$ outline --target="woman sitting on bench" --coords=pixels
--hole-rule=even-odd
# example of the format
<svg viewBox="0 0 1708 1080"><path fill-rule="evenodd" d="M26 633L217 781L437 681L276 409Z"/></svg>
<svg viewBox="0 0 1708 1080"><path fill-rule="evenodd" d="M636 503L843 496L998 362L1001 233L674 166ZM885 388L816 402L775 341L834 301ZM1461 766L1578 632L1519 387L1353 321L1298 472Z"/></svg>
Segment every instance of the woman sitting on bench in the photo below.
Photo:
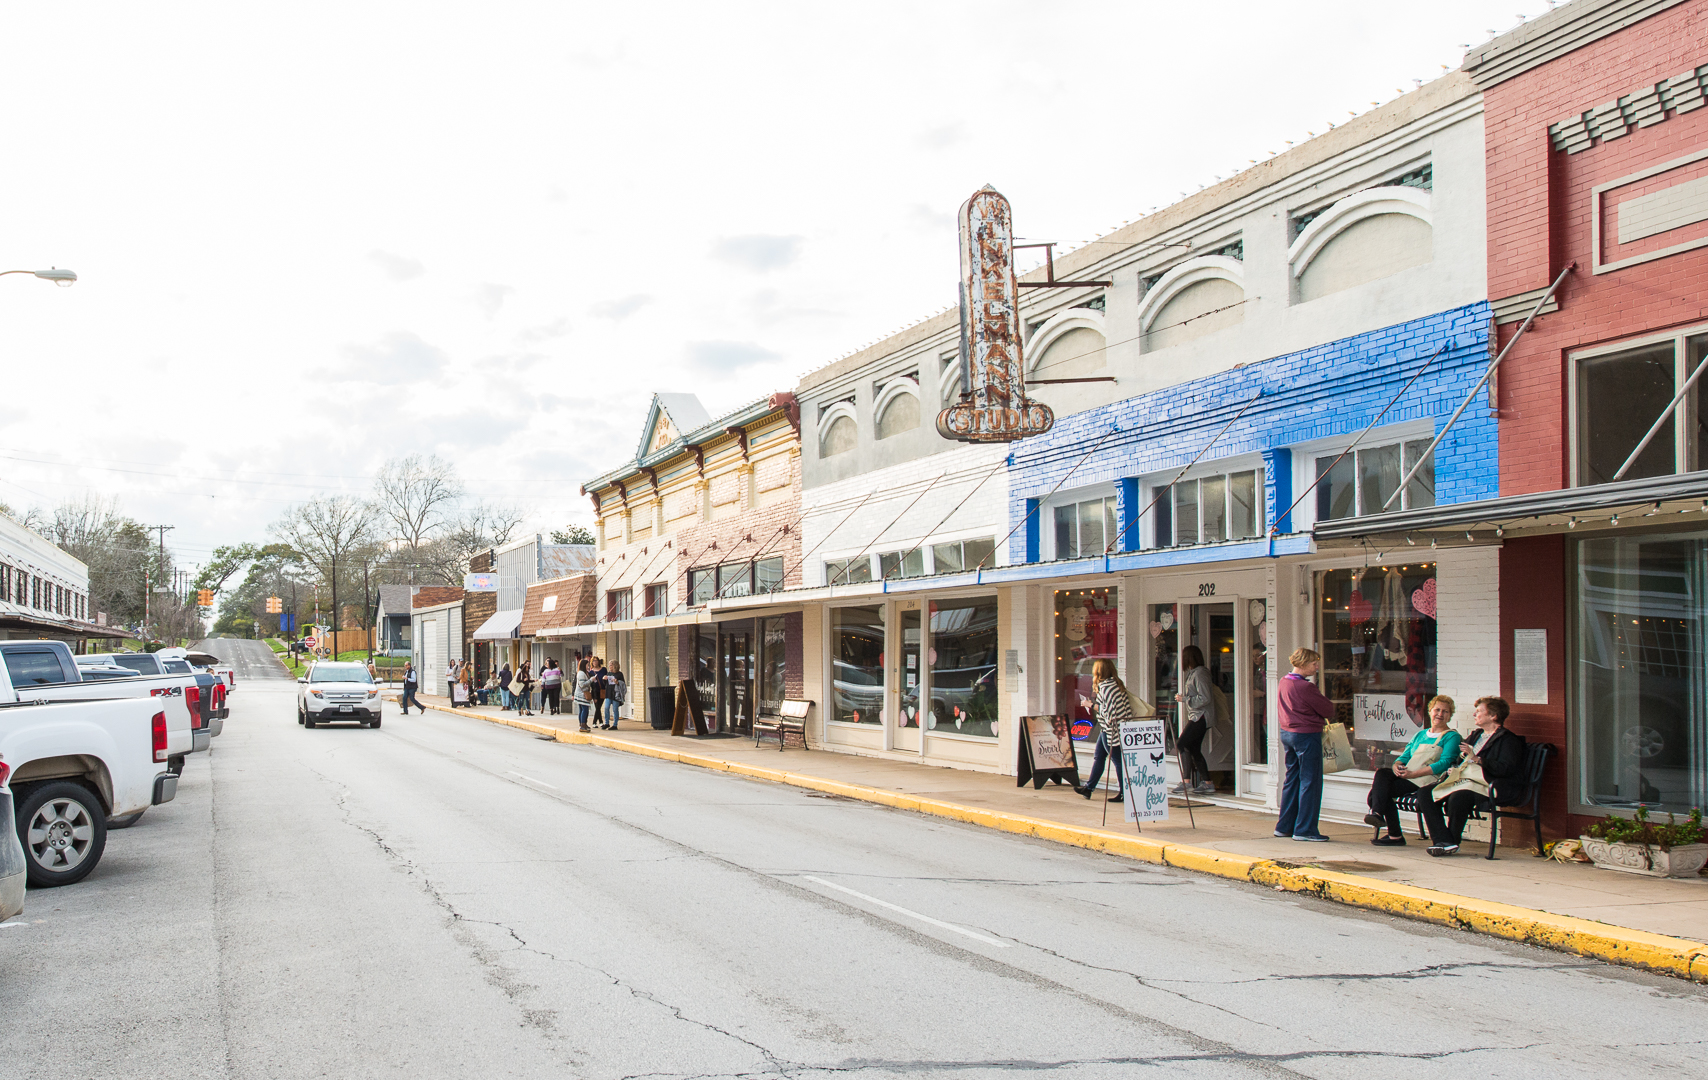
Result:
<svg viewBox="0 0 1708 1080"><path fill-rule="evenodd" d="M1487 798L1471 791L1455 791L1439 803L1432 801L1424 810L1433 843L1427 852L1436 857L1455 854L1459 849L1465 824L1471 812L1492 801L1495 805L1510 806L1522 803L1528 795L1524 772L1527 758L1527 743L1523 736L1509 730L1505 725L1511 708L1502 697L1479 698L1475 703L1473 718L1477 728L1465 750L1467 759L1478 763L1492 792ZM1441 808L1444 804L1447 818L1443 828Z"/></svg>
<svg viewBox="0 0 1708 1080"><path fill-rule="evenodd" d="M1419 798L1428 798L1427 790L1458 760L1461 736L1449 726L1456 705L1450 697L1438 695L1428 705L1429 727L1414 734L1391 768L1376 771L1367 801L1372 811L1363 820L1379 829L1385 824L1387 829L1385 836L1379 831L1371 842L1378 846L1404 846L1406 842L1395 800L1401 795L1423 791Z"/></svg>

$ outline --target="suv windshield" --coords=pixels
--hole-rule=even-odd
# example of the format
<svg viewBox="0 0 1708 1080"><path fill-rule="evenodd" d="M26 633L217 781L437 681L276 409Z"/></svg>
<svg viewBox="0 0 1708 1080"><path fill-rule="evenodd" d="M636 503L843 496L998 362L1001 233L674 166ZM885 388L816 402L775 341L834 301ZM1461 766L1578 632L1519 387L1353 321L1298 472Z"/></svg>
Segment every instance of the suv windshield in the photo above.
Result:
<svg viewBox="0 0 1708 1080"><path fill-rule="evenodd" d="M362 683L372 683L372 678L364 666L355 664L323 664L315 664L310 672L309 679L310 683L331 682Z"/></svg>

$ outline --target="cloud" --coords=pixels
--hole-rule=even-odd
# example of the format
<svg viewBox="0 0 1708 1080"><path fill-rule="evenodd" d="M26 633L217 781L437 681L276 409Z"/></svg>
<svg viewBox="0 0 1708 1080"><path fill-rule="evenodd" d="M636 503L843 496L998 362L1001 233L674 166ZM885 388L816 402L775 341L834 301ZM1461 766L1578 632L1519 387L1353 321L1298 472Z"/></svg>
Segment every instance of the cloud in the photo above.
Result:
<svg viewBox="0 0 1708 1080"><path fill-rule="evenodd" d="M341 349L342 363L332 369L323 369L316 373L333 381L350 382L360 381L386 384L434 377L441 371L448 358L442 350L428 343L412 332L398 331L387 335L374 344L346 345Z"/></svg>
<svg viewBox="0 0 1708 1080"><path fill-rule="evenodd" d="M686 348L688 364L693 373L707 376L728 375L756 365L782 360L781 355L751 342L703 341L689 343Z"/></svg>
<svg viewBox="0 0 1708 1080"><path fill-rule="evenodd" d="M920 148L928 150L942 150L967 141L968 137L965 124L961 122L955 122L922 132L915 141Z"/></svg>
<svg viewBox="0 0 1708 1080"><path fill-rule="evenodd" d="M589 310L592 315L617 321L622 321L643 307L653 302L653 297L646 294L632 294L622 298L593 305Z"/></svg>
<svg viewBox="0 0 1708 1080"><path fill-rule="evenodd" d="M376 249L368 254L368 258L379 266L390 277L396 281L407 281L421 276L424 272L424 264L419 260Z"/></svg>
<svg viewBox="0 0 1708 1080"><path fill-rule="evenodd" d="M533 344L565 336L571 332L571 325L568 317L563 317L549 323L526 328L516 335L516 341L521 344Z"/></svg>
<svg viewBox="0 0 1708 1080"><path fill-rule="evenodd" d="M476 302L489 320L495 317L503 305L508 296L515 292L514 288L507 285L484 283L477 292Z"/></svg>
<svg viewBox="0 0 1708 1080"><path fill-rule="evenodd" d="M711 253L713 258L759 272L766 272L787 266L799 258L805 239L797 235L784 236L752 234L750 235L722 238L714 244Z"/></svg>
<svg viewBox="0 0 1708 1080"><path fill-rule="evenodd" d="M952 230L956 228L956 220L954 211L939 211L924 203L914 203L906 208L905 217L910 224L922 230L934 232L945 230Z"/></svg>

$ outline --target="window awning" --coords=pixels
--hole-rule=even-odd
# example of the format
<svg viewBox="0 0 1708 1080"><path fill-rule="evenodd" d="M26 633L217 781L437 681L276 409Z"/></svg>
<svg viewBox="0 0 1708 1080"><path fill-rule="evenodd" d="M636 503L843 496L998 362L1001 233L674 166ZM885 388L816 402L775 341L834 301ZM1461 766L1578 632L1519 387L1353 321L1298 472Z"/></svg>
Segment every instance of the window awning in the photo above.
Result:
<svg viewBox="0 0 1708 1080"><path fill-rule="evenodd" d="M472 636L477 641L505 641L517 638L523 613L523 608L498 611L481 625Z"/></svg>

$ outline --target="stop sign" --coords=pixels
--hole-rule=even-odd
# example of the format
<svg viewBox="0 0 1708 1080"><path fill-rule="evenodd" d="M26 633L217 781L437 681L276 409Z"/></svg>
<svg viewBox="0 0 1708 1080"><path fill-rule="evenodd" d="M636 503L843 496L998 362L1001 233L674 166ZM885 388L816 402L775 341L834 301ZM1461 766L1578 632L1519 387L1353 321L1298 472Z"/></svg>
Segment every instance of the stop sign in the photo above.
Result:
<svg viewBox="0 0 1708 1080"><path fill-rule="evenodd" d="M303 644L307 647L312 648L316 646L316 640L313 636L303 638Z"/></svg>

